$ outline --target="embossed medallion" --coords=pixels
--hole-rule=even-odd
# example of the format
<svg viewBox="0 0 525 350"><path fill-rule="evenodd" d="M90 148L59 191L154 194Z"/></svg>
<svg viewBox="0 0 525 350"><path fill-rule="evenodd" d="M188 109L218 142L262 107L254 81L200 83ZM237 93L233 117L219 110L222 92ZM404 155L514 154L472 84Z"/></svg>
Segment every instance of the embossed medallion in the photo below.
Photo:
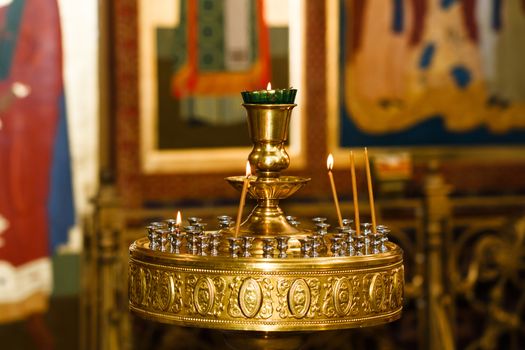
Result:
<svg viewBox="0 0 525 350"><path fill-rule="evenodd" d="M373 310L377 312L381 311L384 305L386 293L385 292L385 282L382 274L378 273L373 275L370 286L369 291L370 303Z"/></svg>
<svg viewBox="0 0 525 350"><path fill-rule="evenodd" d="M297 318L303 318L308 311L310 305L311 295L309 287L304 279L297 279L291 286L288 295L288 302L290 311L293 316Z"/></svg>
<svg viewBox="0 0 525 350"><path fill-rule="evenodd" d="M197 311L200 315L204 316L208 314L211 310L213 306L215 297L215 288L213 283L211 279L207 277L199 279L195 287L193 295L194 299L194 304Z"/></svg>
<svg viewBox="0 0 525 350"><path fill-rule="evenodd" d="M159 272L159 276L156 280L157 286L154 301L154 306L159 310L167 311L173 305L175 296L175 283L173 277L166 272L164 270L163 272Z"/></svg>
<svg viewBox="0 0 525 350"><path fill-rule="evenodd" d="M352 290L352 286L348 278L344 277L336 282L333 294L335 309L339 316L343 316L347 315L350 311L352 305L353 295Z"/></svg>
<svg viewBox="0 0 525 350"><path fill-rule="evenodd" d="M262 301L262 291L260 286L258 282L252 278L247 278L243 283L240 289L239 296L239 305L242 312L245 316L249 318L253 318L257 314L261 307Z"/></svg>
<svg viewBox="0 0 525 350"><path fill-rule="evenodd" d="M402 266L398 269L397 269L393 275L393 280L391 284L391 292L389 297L390 301L390 307L392 308L401 306L403 301L404 276L404 270Z"/></svg>

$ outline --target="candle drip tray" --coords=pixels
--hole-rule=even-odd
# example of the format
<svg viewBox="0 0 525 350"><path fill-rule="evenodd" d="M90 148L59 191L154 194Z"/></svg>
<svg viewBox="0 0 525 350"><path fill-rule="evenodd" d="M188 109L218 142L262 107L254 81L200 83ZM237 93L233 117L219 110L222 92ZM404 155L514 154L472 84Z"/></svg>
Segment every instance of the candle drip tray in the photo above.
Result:
<svg viewBox="0 0 525 350"><path fill-rule="evenodd" d="M248 195L253 199L257 200L257 204L245 221L241 226L240 235L252 235L257 237L266 236L287 235L298 235L301 231L289 223L279 205L279 200L287 198L296 192L308 182L310 178L290 176L282 176L280 177L261 180L256 178L250 179L248 191ZM240 191L242 188L245 177L238 176L225 178L232 186ZM298 247L298 243L295 238L291 243L294 249Z"/></svg>
<svg viewBox="0 0 525 350"><path fill-rule="evenodd" d="M250 178L248 193L251 197L258 200L261 199L265 199L278 200L285 199L292 195L308 183L311 179L309 178L293 176L281 176L277 178L261 179L254 177ZM231 185L238 190L241 191L243 186L244 176L232 176L225 179Z"/></svg>

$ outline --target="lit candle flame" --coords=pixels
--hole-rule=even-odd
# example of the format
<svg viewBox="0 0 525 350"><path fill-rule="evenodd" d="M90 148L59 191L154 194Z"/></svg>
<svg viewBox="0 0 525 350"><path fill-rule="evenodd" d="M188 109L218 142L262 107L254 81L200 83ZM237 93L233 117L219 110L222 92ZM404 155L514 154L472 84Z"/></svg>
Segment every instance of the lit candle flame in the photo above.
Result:
<svg viewBox="0 0 525 350"><path fill-rule="evenodd" d="M334 161L332 154L329 154L327 161L328 175L330 182L335 207L339 225L341 227L343 226L341 213L339 205L339 202L337 194L334 180L332 172L332 169Z"/></svg>
<svg viewBox="0 0 525 350"><path fill-rule="evenodd" d="M180 225L182 220L181 219L181 212L179 211L177 212L176 221L176 225L178 226Z"/></svg>
<svg viewBox="0 0 525 350"><path fill-rule="evenodd" d="M246 178L249 178L251 175L251 167L249 161L247 161L246 164Z"/></svg>
<svg viewBox="0 0 525 350"><path fill-rule="evenodd" d="M330 153L327 158L327 167L328 171L331 171L333 167L334 161L334 159L331 153Z"/></svg>
<svg viewBox="0 0 525 350"><path fill-rule="evenodd" d="M271 82L268 82L267 87L266 89L269 90L273 89L272 88Z"/></svg>

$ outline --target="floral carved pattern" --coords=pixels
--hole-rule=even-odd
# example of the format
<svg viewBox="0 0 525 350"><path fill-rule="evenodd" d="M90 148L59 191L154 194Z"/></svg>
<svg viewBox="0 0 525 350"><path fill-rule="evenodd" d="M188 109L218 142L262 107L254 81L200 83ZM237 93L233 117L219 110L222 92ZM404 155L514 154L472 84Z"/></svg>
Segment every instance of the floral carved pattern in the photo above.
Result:
<svg viewBox="0 0 525 350"><path fill-rule="evenodd" d="M228 314L232 317L236 318L243 317L243 314L239 305L238 300L239 291L243 281L242 277L236 276L229 285L230 292L230 296L228 306Z"/></svg>

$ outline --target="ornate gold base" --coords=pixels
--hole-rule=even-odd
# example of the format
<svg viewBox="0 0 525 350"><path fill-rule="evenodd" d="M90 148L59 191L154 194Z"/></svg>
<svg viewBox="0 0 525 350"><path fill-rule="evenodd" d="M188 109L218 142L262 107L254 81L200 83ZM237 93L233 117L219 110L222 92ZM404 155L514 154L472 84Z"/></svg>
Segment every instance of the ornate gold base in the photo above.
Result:
<svg viewBox="0 0 525 350"><path fill-rule="evenodd" d="M156 321L180 325L227 330L281 332L338 329L369 326L389 322L401 316L404 283L402 250L393 243L387 243L388 251L380 254L357 256L303 258L290 257L282 259L277 258L214 256L204 256L188 254L175 254L152 250L148 246L148 238L142 238L133 243L130 249L129 278L129 291L130 309L141 316Z"/></svg>

